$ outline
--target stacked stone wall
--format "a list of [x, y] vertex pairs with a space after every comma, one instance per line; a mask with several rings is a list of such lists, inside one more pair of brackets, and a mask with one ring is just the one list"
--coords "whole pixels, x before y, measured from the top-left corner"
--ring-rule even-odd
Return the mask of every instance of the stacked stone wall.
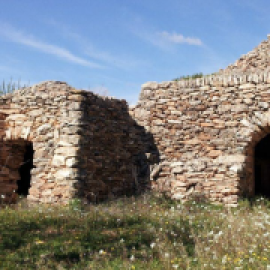
[[234, 64], [229, 65], [226, 69], [222, 70], [222, 68], [218, 73], [223, 74], [242, 73], [249, 72], [249, 74], [269, 71], [270, 58], [269, 54], [270, 46], [270, 35], [267, 35], [268, 38], [262, 42], [256, 47], [253, 50], [246, 54], [241, 56]]
[[[143, 127], [139, 126], [129, 115], [126, 101], [100, 97], [88, 91], [77, 90], [61, 82], [46, 82], [34, 86], [16, 91], [12, 94], [5, 95], [0, 98], [0, 194], [8, 201], [16, 201], [17, 197], [18, 182], [20, 179], [19, 170], [24, 160], [25, 146], [29, 143], [33, 144], [34, 154], [33, 163], [34, 167], [31, 171], [31, 179], [28, 199], [35, 202], [56, 203], [66, 203], [74, 197], [81, 197], [96, 201], [110, 197], [134, 192], [142, 182], [146, 182], [152, 155], [148, 152], [156, 149], [151, 146], [151, 135], [146, 133]], [[143, 167], [139, 162], [143, 159]], [[148, 141], [146, 146], [143, 142]]]
[[62, 169], [67, 169], [68, 165], [66, 163], [60, 171], [55, 158], [61, 146], [62, 126], [64, 122], [71, 122], [69, 118], [67, 109], [69, 104], [67, 93], [72, 89], [65, 84], [60, 82], [56, 83], [49, 82], [44, 84], [40, 84], [35, 86], [17, 91], [12, 94], [5, 95], [0, 98], [0, 110], [6, 115], [3, 121], [4, 133], [1, 140], [1, 171], [6, 171], [6, 177], [1, 176], [1, 194], [8, 200], [16, 195], [17, 183], [20, 179], [19, 173], [19, 169], [22, 164], [25, 151], [25, 147], [27, 143], [32, 143], [34, 150], [34, 158], [33, 162], [35, 167], [31, 172], [31, 185], [28, 196], [29, 200], [47, 202], [66, 201], [72, 190], [70, 184], [66, 185]]
[[18, 171], [23, 160], [26, 144], [32, 143], [34, 150], [34, 167], [31, 171], [31, 182], [28, 199], [36, 202], [67, 203], [71, 198], [80, 197], [95, 201], [124, 194], [132, 193], [143, 185], [148, 186], [155, 190], [163, 192], [176, 199], [186, 200], [194, 196], [198, 196], [231, 205], [236, 205], [239, 196], [252, 196], [254, 192], [254, 151], [256, 144], [270, 132], [270, 89], [270, 73], [265, 72], [251, 75], [229, 76], [214, 76], [193, 80], [158, 83], [148, 83], [143, 86], [138, 104], [133, 108], [129, 109], [125, 101], [97, 96], [90, 92], [75, 89], [62, 82], [46, 82], [0, 97], [0, 182], [1, 194], [12, 200], [16, 199], [17, 182], [19, 177]]
[[[70, 97], [75, 103], [79, 98], [80, 102], [72, 112], [74, 118], [79, 120], [80, 129], [76, 131], [67, 128], [68, 136], [69, 140], [78, 142], [79, 149], [74, 164], [78, 164], [79, 170], [79, 179], [77, 188], [79, 197], [84, 197], [91, 201], [96, 201], [125, 194], [125, 195], [132, 194], [137, 189], [147, 182], [147, 170], [144, 174], [138, 160], [144, 159], [146, 167], [150, 166], [151, 160], [147, 155], [152, 151], [149, 148], [152, 144], [150, 135], [145, 132], [144, 127], [138, 125], [134, 119], [129, 115], [128, 108], [126, 101], [109, 98], [104, 98], [96, 95], [90, 92], [78, 90], [76, 95]], [[148, 144], [143, 143], [146, 139]]]
[[148, 83], [143, 85], [138, 104], [131, 111], [132, 116], [153, 135], [155, 144], [160, 154], [160, 163], [155, 166], [151, 174], [152, 178], [152, 188], [168, 194], [174, 198], [185, 200], [195, 196], [205, 197], [211, 200], [228, 204], [236, 204], [239, 196], [250, 196], [254, 194], [254, 148], [257, 142], [269, 133], [270, 118], [269, 114], [270, 98], [270, 73], [265, 73], [236, 76], [231, 75], [225, 76], [214, 76], [193, 80], [167, 82], [161, 83]]

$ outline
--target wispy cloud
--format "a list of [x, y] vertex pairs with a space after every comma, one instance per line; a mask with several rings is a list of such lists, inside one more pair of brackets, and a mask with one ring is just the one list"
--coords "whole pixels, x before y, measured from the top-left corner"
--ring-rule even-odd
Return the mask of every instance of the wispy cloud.
[[177, 33], [170, 33], [166, 31], [157, 31], [157, 30], [150, 27], [143, 27], [139, 25], [141, 27], [135, 26], [131, 26], [131, 31], [134, 35], [158, 48], [166, 51], [170, 51], [176, 47], [176, 45], [186, 44], [189, 45], [203, 46], [203, 42], [199, 38], [193, 37], [186, 37], [181, 34]]
[[117, 55], [110, 52], [101, 50], [96, 47], [91, 41], [81, 35], [77, 32], [73, 30], [65, 24], [58, 22], [54, 20], [51, 20], [46, 22], [58, 29], [63, 36], [74, 42], [74, 41], [81, 47], [83, 52], [88, 56], [107, 65], [115, 67], [121, 69], [130, 69], [138, 67], [143, 65], [147, 65], [146, 62], [139, 59], [135, 59], [135, 58], [129, 55]]
[[203, 45], [202, 41], [198, 38], [190, 37], [185, 37], [181, 34], [174, 33], [170, 33], [166, 31], [164, 31], [157, 34], [157, 35], [165, 41], [172, 43], [178, 44], [182, 44], [185, 43], [191, 45], [195, 45], [199, 46]]
[[132, 58], [127, 56], [126, 57], [114, 56], [111, 53], [103, 51], [98, 50], [92, 46], [90, 45], [89, 45], [85, 47], [85, 54], [89, 56], [94, 59], [98, 60], [116, 68], [128, 70], [129, 69], [135, 68], [142, 65], [145, 65], [145, 63], [139, 60], [134, 59], [130, 59]]
[[57, 57], [65, 60], [69, 62], [88, 67], [93, 68], [102, 68], [102, 66], [96, 63], [89, 61], [86, 59], [77, 56], [71, 52], [67, 49], [56, 45], [47, 43], [43, 41], [39, 40], [35, 37], [18, 30], [12, 26], [7, 24], [0, 24], [0, 36], [8, 40], [37, 50], [44, 53], [53, 55]]
[[180, 45], [189, 45], [204, 46], [203, 41], [198, 37], [193, 37], [184, 35], [178, 32], [174, 32], [162, 29], [159, 29], [150, 22], [139, 16], [133, 19], [133, 23], [127, 26], [129, 30], [133, 35], [137, 37], [143, 41], [153, 45], [158, 48], [165, 51], [175, 51], [175, 48]]

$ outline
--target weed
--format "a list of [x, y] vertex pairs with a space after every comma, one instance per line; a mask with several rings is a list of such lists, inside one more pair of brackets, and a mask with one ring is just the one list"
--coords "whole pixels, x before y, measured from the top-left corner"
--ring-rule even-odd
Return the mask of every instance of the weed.
[[203, 200], [192, 200], [184, 204], [159, 196], [151, 194], [146, 194], [139, 196], [119, 199], [98, 204], [82, 205], [81, 200], [74, 200], [67, 206], [40, 206], [24, 207], [24, 203], [16, 207], [3, 207], [0, 211], [0, 269], [150, 269], [239, 269], [265, 269], [270, 266], [270, 214], [269, 201], [263, 198], [256, 198], [252, 203], [244, 199], [237, 208], [232, 209], [222, 206], [216, 206]]

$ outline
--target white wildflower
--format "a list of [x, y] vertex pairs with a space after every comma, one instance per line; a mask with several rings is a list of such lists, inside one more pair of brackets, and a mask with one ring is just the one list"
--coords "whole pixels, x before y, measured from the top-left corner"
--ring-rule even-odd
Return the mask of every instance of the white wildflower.
[[164, 255], [165, 258], [169, 258], [169, 253], [166, 252]]
[[122, 238], [121, 237], [120, 243], [124, 243], [124, 239]]

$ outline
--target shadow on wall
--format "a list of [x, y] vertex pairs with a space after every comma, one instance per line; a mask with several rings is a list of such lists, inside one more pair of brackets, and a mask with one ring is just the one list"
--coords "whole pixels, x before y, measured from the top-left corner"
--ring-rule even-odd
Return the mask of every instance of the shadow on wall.
[[159, 162], [159, 153], [154, 141], [152, 134], [146, 132], [145, 128], [138, 125], [134, 119], [130, 116], [126, 102], [127, 101], [102, 98], [91, 93], [86, 92], [80, 107], [81, 115], [80, 124], [79, 161], [78, 184], [76, 196], [85, 198], [89, 201], [97, 202], [105, 199], [109, 199], [124, 195], [130, 195], [145, 191], [150, 185], [150, 166]]
[[[241, 169], [238, 170], [238, 177], [240, 180], [240, 195], [244, 197], [252, 199], [255, 196], [262, 196], [270, 198], [270, 153], [269, 149], [270, 146], [270, 130], [262, 130], [263, 131], [253, 134], [251, 141], [246, 148], [245, 155], [245, 160]], [[266, 131], [269, 132], [268, 136]]]
[[3, 202], [12, 203], [16, 202], [19, 195], [27, 196], [29, 193], [29, 189], [31, 185], [31, 171], [33, 168], [33, 143], [29, 142], [22, 139], [17, 139], [15, 140], [9, 140], [5, 141], [1, 140], [0, 155], [0, 185], [1, 189], [0, 194]]

